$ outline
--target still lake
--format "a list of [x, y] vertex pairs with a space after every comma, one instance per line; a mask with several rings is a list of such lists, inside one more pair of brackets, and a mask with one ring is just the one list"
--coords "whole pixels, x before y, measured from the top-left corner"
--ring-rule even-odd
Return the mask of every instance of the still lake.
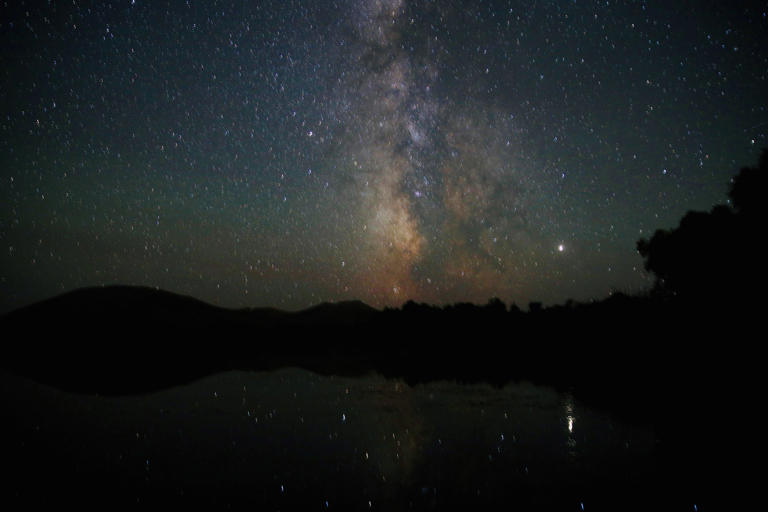
[[413, 386], [376, 375], [360, 378], [325, 377], [295, 367], [272, 372], [227, 372], [158, 392], [135, 396], [99, 396], [70, 393], [4, 373], [0, 374], [2, 408], [5, 419], [5, 465], [13, 470], [3, 483], [5, 495], [23, 503], [134, 504], [143, 507], [177, 504], [248, 507], [264, 510], [366, 510], [438, 510], [467, 507], [543, 510], [639, 509], [663, 501], [681, 510], [694, 510], [695, 504], [685, 496], [670, 497], [671, 486], [659, 464], [657, 438], [651, 425], [631, 425], [603, 411], [587, 407], [569, 394], [524, 382], [498, 387], [439, 382]]

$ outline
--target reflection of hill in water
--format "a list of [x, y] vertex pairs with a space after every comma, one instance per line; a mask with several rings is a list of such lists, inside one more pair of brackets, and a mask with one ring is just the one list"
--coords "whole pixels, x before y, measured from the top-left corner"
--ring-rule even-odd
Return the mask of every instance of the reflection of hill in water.
[[[664, 489], [653, 484], [656, 474], [654, 433], [648, 428], [635, 428], [546, 388], [521, 383], [495, 389], [487, 385], [462, 386], [445, 382], [414, 386], [376, 376], [361, 378], [323, 377], [295, 368], [266, 373], [226, 372], [185, 385], [142, 396], [103, 397], [68, 393], [1, 373], [2, 402], [14, 412], [8, 433], [15, 440], [5, 462], [16, 469], [8, 482], [29, 505], [55, 499], [57, 503], [115, 503], [255, 506], [259, 509], [323, 509], [327, 500], [331, 509], [373, 508], [379, 510], [442, 510], [457, 507], [491, 507], [501, 504], [517, 509], [578, 509], [580, 501], [593, 508], [619, 505], [627, 510], [626, 495], [642, 496], [628, 508], [660, 498]], [[567, 431], [567, 401], [576, 420], [574, 432]], [[46, 493], [39, 492], [40, 482], [46, 482]]]

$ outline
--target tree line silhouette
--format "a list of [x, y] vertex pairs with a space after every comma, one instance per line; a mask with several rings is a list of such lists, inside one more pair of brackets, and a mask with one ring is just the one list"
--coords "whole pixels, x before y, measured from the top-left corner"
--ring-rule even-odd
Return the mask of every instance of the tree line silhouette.
[[760, 263], [763, 258], [761, 254], [762, 236], [758, 217], [762, 208], [761, 195], [765, 193], [768, 170], [768, 150], [763, 150], [757, 167], [744, 167], [732, 181], [729, 192], [730, 204], [718, 205], [708, 212], [689, 211], [682, 219], [678, 227], [670, 230], [659, 230], [649, 239], [641, 239], [637, 244], [637, 249], [644, 259], [646, 269], [656, 276], [655, 291], [668, 293], [692, 301], [742, 302], [759, 289], [756, 281], [764, 276], [764, 269]]

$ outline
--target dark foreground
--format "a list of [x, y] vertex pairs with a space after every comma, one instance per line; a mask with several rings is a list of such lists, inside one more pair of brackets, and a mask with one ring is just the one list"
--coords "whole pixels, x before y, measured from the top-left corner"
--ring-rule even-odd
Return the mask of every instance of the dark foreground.
[[[757, 440], [753, 417], [759, 388], [755, 341], [750, 341], [750, 311], [618, 296], [600, 303], [520, 312], [492, 303], [484, 307], [465, 305], [439, 309], [409, 303], [402, 310], [378, 312], [360, 303], [325, 305], [293, 315], [273, 310], [226, 311], [191, 299], [143, 288], [117, 287], [80, 291], [7, 315], [3, 320], [3, 415], [8, 418], [9, 467], [16, 467], [15, 478], [6, 481], [7, 491], [21, 501], [142, 506], [199, 503], [284, 509], [356, 509], [369, 507], [387, 510], [514, 507], [519, 510], [644, 509], [704, 510], [734, 505], [749, 495], [756, 478], [746, 471], [744, 461]], [[524, 380], [555, 390], [550, 397], [522, 398], [517, 383]], [[411, 397], [381, 393], [360, 401], [363, 390], [404, 386]], [[526, 444], [511, 448], [490, 438], [525, 431]], [[514, 408], [517, 427], [494, 423], [484, 415], [508, 413]], [[562, 402], [580, 403], [574, 435]], [[391, 432], [380, 431], [379, 420], [395, 421], [403, 415], [411, 416]], [[291, 419], [263, 431], [264, 422], [287, 410]], [[300, 372], [288, 386], [279, 369], [298, 367], [313, 373]], [[374, 469], [359, 461], [386, 444]], [[552, 413], [548, 420], [522, 413], [533, 408]], [[351, 391], [359, 402], [347, 413], [343, 402]], [[417, 440], [408, 437], [415, 428], [428, 428]], [[216, 402], [221, 392], [233, 403]], [[410, 455], [405, 455], [404, 443], [412, 443]]]
[[672, 485], [658, 473], [658, 446], [652, 429], [628, 424], [549, 388], [523, 383], [497, 388], [441, 382], [415, 386], [373, 375], [362, 378], [323, 377], [297, 368], [268, 372], [226, 372], [152, 394], [102, 397], [68, 393], [8, 376], [1, 378], [3, 399], [26, 413], [13, 418], [13, 441], [6, 443], [5, 462], [15, 470], [7, 479], [17, 501], [27, 505], [129, 506], [139, 508], [184, 506], [268, 510], [444, 510], [449, 509], [580, 510], [639, 509], [657, 503], [688, 511], [704, 495]]

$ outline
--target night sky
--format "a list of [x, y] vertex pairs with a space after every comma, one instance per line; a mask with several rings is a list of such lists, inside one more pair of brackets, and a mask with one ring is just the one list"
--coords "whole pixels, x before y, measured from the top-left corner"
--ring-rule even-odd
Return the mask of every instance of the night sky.
[[729, 180], [741, 167], [755, 164], [760, 150], [768, 144], [768, 3], [760, 1], [433, 1], [419, 0], [263, 1], [201, 1], [24, 2], [12, 0], [0, 6], [0, 309], [4, 311], [79, 287], [116, 283], [155, 286], [227, 307], [266, 306], [297, 310], [325, 301], [360, 299], [376, 307], [399, 306], [409, 299], [436, 304], [470, 301], [484, 303], [493, 296], [521, 305], [605, 298], [612, 291], [636, 292], [651, 286], [634, 243], [659, 228], [673, 228], [688, 209], [705, 210], [726, 201]]

